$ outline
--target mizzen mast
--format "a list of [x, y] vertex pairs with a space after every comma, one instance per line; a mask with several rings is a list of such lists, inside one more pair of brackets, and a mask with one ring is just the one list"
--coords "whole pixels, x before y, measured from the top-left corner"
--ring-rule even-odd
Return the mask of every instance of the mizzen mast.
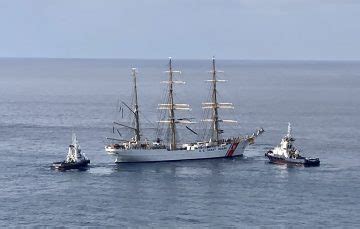
[[135, 122], [135, 126], [134, 130], [135, 134], [135, 141], [138, 142], [140, 141], [140, 133], [139, 116], [138, 100], [137, 87], [137, 77], [136, 79], [137, 70], [136, 68], [132, 68], [132, 73], [134, 85], [134, 105], [134, 110]]

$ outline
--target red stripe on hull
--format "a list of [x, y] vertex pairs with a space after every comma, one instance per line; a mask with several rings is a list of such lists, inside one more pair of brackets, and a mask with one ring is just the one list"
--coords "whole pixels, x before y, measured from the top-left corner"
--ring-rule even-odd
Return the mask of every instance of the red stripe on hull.
[[230, 147], [228, 151], [225, 156], [228, 157], [232, 157], [232, 156], [234, 153], [239, 143], [233, 143]]

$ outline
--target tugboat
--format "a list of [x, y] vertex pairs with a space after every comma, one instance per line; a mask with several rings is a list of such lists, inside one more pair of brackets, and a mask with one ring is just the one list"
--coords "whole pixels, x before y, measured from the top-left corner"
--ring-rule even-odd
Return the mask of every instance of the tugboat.
[[80, 145], [79, 144], [75, 134], [73, 134], [72, 139], [72, 144], [69, 145], [68, 153], [65, 161], [58, 162], [54, 162], [52, 165], [52, 169], [62, 170], [79, 169], [83, 169], [87, 167], [90, 162], [90, 160], [84, 155], [86, 154], [81, 153]]
[[286, 136], [282, 139], [280, 145], [275, 147], [275, 148], [265, 153], [265, 156], [269, 159], [271, 163], [282, 164], [291, 164], [295, 165], [312, 166], [319, 166], [320, 162], [319, 158], [310, 158], [304, 157], [300, 155], [300, 151], [294, 147], [293, 142], [296, 140], [292, 137], [291, 132], [291, 125], [289, 122], [288, 127], [288, 132]]

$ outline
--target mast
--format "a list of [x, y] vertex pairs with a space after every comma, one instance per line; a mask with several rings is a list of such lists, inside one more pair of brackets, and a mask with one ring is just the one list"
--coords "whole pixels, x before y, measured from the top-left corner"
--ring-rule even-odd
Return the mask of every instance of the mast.
[[176, 147], [176, 127], [175, 123], [174, 106], [173, 87], [173, 78], [172, 61], [170, 57], [169, 59], [169, 103], [170, 107], [169, 111], [170, 129], [171, 133], [170, 150], [174, 150]]
[[288, 126], [288, 132], [286, 136], [286, 137], [291, 138], [292, 137], [291, 132], [292, 131], [291, 127], [291, 123], [289, 121]]
[[135, 99], [134, 103], [134, 107], [135, 125], [135, 130], [134, 128], [135, 136], [135, 141], [138, 142], [140, 141], [140, 132], [139, 117], [138, 100], [137, 89], [136, 68], [132, 68], [132, 73], [134, 85], [134, 95]]
[[216, 70], [215, 59], [213, 56], [212, 61], [212, 69], [210, 72], [212, 75], [212, 79], [205, 81], [213, 83], [212, 84], [211, 97], [211, 102], [201, 103], [204, 105], [202, 109], [210, 109], [212, 110], [212, 114], [210, 119], [206, 119], [201, 121], [207, 121], [212, 123], [211, 130], [211, 135], [210, 140], [215, 143], [218, 144], [220, 139], [220, 135], [222, 132], [219, 127], [219, 123], [221, 122], [228, 123], [235, 123], [238, 121], [232, 120], [219, 119], [219, 114], [218, 109], [234, 109], [234, 107], [232, 103], [222, 103], [218, 102], [217, 95], [217, 82], [226, 82], [225, 80], [221, 80], [217, 79], [217, 73], [222, 73], [223, 71]]
[[216, 71], [215, 63], [215, 59], [213, 56], [212, 61], [212, 103], [214, 104], [213, 109], [212, 115], [213, 125], [213, 132], [212, 137], [215, 142], [218, 142], [219, 140], [219, 126], [218, 111], [217, 92], [217, 87], [216, 89], [217, 84]]
[[72, 133], [72, 145], [76, 148], [80, 147], [79, 146], [79, 144], [75, 133]]
[[176, 143], [177, 139], [176, 130], [176, 124], [180, 123], [183, 124], [189, 124], [194, 123], [187, 119], [176, 119], [175, 116], [175, 110], [190, 110], [190, 106], [187, 104], [178, 104], [174, 102], [174, 84], [178, 83], [179, 84], [185, 84], [185, 82], [176, 80], [174, 80], [174, 73], [180, 73], [182, 72], [173, 70], [171, 57], [169, 57], [169, 70], [165, 72], [169, 74], [169, 76], [168, 81], [162, 81], [162, 83], [166, 83], [169, 84], [168, 89], [168, 96], [167, 103], [163, 104], [158, 104], [158, 109], [161, 109], [168, 110], [168, 119], [166, 120], [161, 120], [158, 122], [163, 123], [168, 123], [170, 131], [170, 136], [169, 149], [172, 150], [176, 150]]

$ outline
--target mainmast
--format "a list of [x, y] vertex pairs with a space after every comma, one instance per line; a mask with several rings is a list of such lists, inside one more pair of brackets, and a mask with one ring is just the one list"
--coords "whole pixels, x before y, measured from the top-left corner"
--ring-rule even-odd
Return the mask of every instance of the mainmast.
[[231, 103], [219, 103], [217, 97], [217, 82], [226, 82], [225, 80], [221, 80], [217, 79], [217, 73], [220, 73], [224, 71], [222, 71], [216, 70], [215, 59], [213, 56], [212, 61], [212, 69], [210, 72], [212, 75], [212, 79], [206, 81], [212, 83], [211, 98], [211, 102], [203, 103], [203, 109], [211, 109], [212, 111], [211, 119], [206, 119], [202, 121], [207, 121], [212, 122], [211, 133], [212, 131], [211, 135], [210, 140], [215, 143], [218, 144], [220, 139], [220, 135], [222, 132], [219, 127], [219, 123], [222, 122], [235, 123], [237, 122], [233, 120], [229, 120], [219, 119], [219, 113], [218, 109], [234, 109], [233, 104]]
[[172, 150], [176, 148], [176, 128], [175, 121], [174, 106], [173, 87], [173, 76], [172, 61], [170, 57], [169, 60], [169, 102], [169, 116], [171, 137], [170, 146], [170, 150]]
[[135, 136], [135, 141], [138, 142], [140, 141], [140, 132], [139, 117], [138, 100], [137, 89], [136, 68], [132, 68], [132, 73], [134, 85], [134, 103], [134, 107], [135, 125], [135, 130], [134, 128]]
[[158, 122], [160, 122], [169, 124], [170, 134], [170, 138], [169, 149], [172, 150], [176, 150], [176, 143], [177, 139], [176, 132], [176, 124], [179, 123], [183, 123], [188, 124], [192, 123], [191, 121], [184, 119], [176, 119], [175, 116], [175, 110], [190, 110], [190, 106], [187, 104], [175, 104], [174, 101], [174, 84], [178, 83], [183, 84], [186, 82], [174, 80], [174, 73], [180, 73], [182, 72], [173, 70], [171, 56], [169, 59], [169, 70], [165, 72], [169, 73], [169, 77], [168, 81], [162, 81], [162, 83], [167, 83], [169, 84], [168, 89], [168, 96], [167, 103], [163, 104], [159, 104], [158, 110], [159, 109], [164, 109], [168, 110], [168, 120], [162, 120]]

